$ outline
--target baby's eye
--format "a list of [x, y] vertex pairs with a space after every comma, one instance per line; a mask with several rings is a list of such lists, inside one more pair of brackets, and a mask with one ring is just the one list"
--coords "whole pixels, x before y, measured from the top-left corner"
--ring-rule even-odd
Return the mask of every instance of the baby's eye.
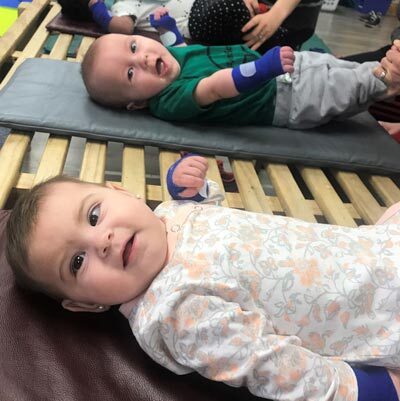
[[71, 261], [70, 268], [71, 271], [74, 276], [75, 276], [84, 263], [85, 253], [81, 253], [79, 254], [74, 256]]
[[134, 72], [132, 67], [131, 66], [128, 70], [127, 76], [128, 74], [128, 79], [131, 80], [133, 76]]
[[132, 42], [131, 45], [131, 49], [132, 53], [135, 53], [137, 48], [137, 46], [135, 42]]
[[97, 223], [99, 218], [100, 212], [100, 204], [97, 204], [99, 205], [95, 205], [89, 212], [88, 219], [90, 225], [92, 226], [96, 226]]

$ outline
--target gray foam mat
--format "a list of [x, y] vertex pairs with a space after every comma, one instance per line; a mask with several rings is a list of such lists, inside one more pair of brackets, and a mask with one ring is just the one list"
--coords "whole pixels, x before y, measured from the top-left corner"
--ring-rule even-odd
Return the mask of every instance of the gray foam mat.
[[370, 115], [366, 112], [345, 121], [335, 121], [316, 129], [300, 131], [274, 127], [264, 127], [246, 126], [235, 127], [186, 124], [175, 124], [159, 120], [151, 116], [145, 111], [130, 112], [123, 110], [108, 109], [96, 104], [89, 99], [80, 75], [80, 63], [43, 59], [27, 59], [17, 70], [9, 82], [0, 92], [0, 125], [20, 130], [35, 131], [42, 131], [56, 134], [80, 136], [93, 139], [118, 141], [138, 145], [149, 145], [178, 150], [188, 150], [211, 154], [217, 154], [240, 158], [256, 158], [276, 162], [295, 163], [320, 167], [330, 167], [355, 171], [364, 170], [386, 174], [400, 172], [400, 147]]

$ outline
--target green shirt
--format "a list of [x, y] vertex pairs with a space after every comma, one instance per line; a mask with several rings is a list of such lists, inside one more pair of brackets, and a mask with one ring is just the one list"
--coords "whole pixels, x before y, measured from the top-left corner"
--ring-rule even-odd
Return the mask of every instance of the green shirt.
[[181, 72], [178, 78], [156, 96], [150, 99], [149, 104], [150, 113], [163, 120], [208, 123], [221, 123], [225, 125], [271, 125], [275, 109], [276, 83], [275, 79], [269, 81], [262, 85], [259, 89], [241, 94], [233, 98], [220, 100], [206, 107], [200, 107], [195, 101], [193, 95], [195, 89], [200, 80], [223, 68], [231, 68], [237, 65], [254, 60], [260, 57], [258, 53], [243, 45], [225, 46], [211, 46], [193, 45], [185, 47], [167, 48], [180, 64]]

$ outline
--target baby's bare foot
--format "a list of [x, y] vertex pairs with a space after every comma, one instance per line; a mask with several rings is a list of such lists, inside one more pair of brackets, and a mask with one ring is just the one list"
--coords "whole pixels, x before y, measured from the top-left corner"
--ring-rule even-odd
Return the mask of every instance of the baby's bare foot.
[[282, 66], [282, 68], [285, 72], [292, 73], [294, 70], [294, 64], [295, 58], [294, 51], [291, 47], [287, 46], [283, 46], [280, 50], [280, 58]]

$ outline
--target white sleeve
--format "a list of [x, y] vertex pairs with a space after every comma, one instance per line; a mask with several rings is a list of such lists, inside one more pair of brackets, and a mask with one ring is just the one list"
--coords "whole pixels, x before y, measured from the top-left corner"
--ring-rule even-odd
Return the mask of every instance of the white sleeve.
[[205, 198], [201, 203], [212, 204], [214, 204], [219, 205], [224, 199], [224, 195], [220, 189], [219, 185], [215, 182], [211, 180], [207, 179], [206, 180], [202, 188], [199, 192], [199, 194]]

